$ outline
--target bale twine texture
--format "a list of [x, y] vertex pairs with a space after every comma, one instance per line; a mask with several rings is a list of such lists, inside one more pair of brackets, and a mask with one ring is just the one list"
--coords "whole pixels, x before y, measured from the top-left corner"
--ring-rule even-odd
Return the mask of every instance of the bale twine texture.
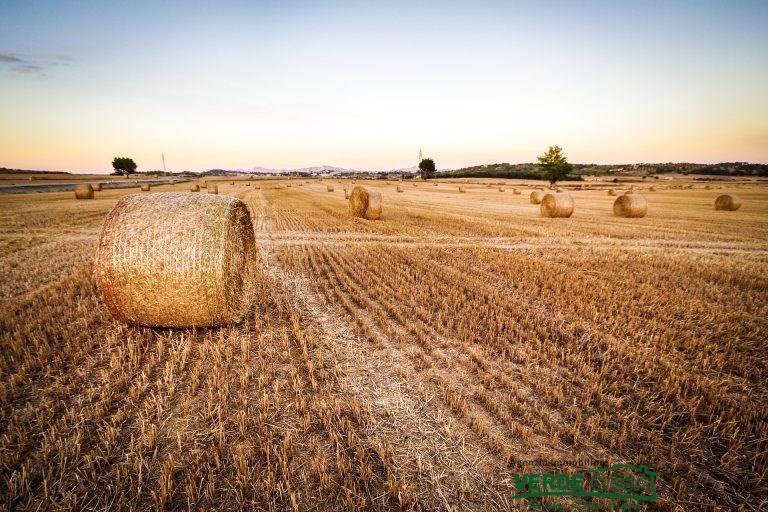
[[107, 216], [102, 229], [95, 266], [95, 278], [106, 305], [115, 318], [125, 323], [162, 327], [210, 327], [240, 322], [251, 304], [256, 260], [256, 250], [252, 223], [246, 205], [234, 197], [205, 194], [192, 196], [182, 193], [160, 193], [149, 195], [133, 194], [122, 197]]
[[574, 202], [570, 194], [563, 192], [558, 193], [547, 193], [542, 199], [540, 209], [541, 215], [545, 217], [556, 218], [566, 218], [571, 216], [574, 210]]
[[375, 220], [381, 218], [382, 210], [382, 198], [380, 192], [370, 191], [361, 186], [355, 186], [350, 194], [349, 201], [349, 206], [350, 212], [353, 216], [371, 220]]
[[640, 218], [646, 216], [648, 208], [647, 200], [642, 195], [634, 193], [628, 193], [618, 197], [614, 202], [613, 207], [613, 212], [614, 216], [629, 218]]

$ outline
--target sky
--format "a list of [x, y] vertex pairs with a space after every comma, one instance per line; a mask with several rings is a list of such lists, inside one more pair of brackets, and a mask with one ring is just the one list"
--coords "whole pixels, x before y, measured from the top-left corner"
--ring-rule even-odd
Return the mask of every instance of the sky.
[[768, 1], [698, 2], [533, 1], [529, 2], [388, 2], [130, 1], [72, 2], [0, 0], [0, 167], [99, 172], [109, 172], [113, 156], [131, 156], [142, 170], [162, 169], [161, 154], [166, 154], [168, 170], [292, 168], [326, 164], [369, 171], [416, 166], [420, 147], [441, 169], [500, 162], [531, 162], [550, 145], [561, 145], [572, 163], [768, 161]]

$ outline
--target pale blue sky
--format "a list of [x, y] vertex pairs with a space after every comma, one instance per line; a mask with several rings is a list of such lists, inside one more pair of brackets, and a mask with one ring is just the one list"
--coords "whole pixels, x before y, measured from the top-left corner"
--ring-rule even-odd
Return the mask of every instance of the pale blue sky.
[[105, 171], [114, 155], [132, 155], [143, 169], [159, 168], [161, 151], [166, 153], [171, 169], [290, 167], [326, 164], [367, 169], [413, 166], [420, 146], [444, 168], [482, 163], [531, 161], [550, 144], [562, 145], [573, 162], [713, 161], [740, 160], [768, 162], [768, 2], [425, 2], [419, 3], [163, 2], [9, 2], [0, 0], [0, 166]]

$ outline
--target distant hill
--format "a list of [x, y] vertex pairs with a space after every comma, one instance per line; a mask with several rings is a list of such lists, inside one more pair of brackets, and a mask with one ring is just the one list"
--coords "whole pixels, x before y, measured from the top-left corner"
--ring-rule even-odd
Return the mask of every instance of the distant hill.
[[[753, 176], [768, 177], [768, 164], [754, 164], [743, 162], [728, 162], [715, 164], [673, 163], [613, 164], [608, 165], [588, 164], [574, 164], [574, 173], [567, 179], [580, 180], [582, 175], [625, 176], [649, 176], [658, 174], [671, 173], [728, 176]], [[441, 173], [440, 176], [455, 177], [474, 177], [536, 179], [543, 179], [537, 171], [534, 163], [511, 164], [507, 163], [496, 163], [463, 168]]]

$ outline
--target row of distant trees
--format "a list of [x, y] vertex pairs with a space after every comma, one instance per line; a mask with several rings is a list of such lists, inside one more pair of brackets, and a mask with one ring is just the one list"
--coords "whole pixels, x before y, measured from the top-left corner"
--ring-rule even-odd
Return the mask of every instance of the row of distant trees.
[[[561, 147], [556, 145], [549, 147], [545, 153], [537, 158], [538, 162], [535, 170], [552, 184], [553, 184], [566, 178], [574, 167], [568, 162]], [[434, 161], [430, 158], [424, 158], [419, 164], [419, 173], [422, 179], [429, 179], [434, 177], [436, 173], [436, 169]]]
[[[561, 147], [557, 146], [550, 146], [546, 152], [537, 158], [539, 163], [536, 169], [552, 184], [565, 178], [572, 171], [572, 165], [568, 163]], [[137, 166], [132, 158], [124, 157], [114, 157], [112, 164], [114, 170], [113, 175], [129, 175], [135, 173]], [[419, 164], [419, 173], [422, 179], [430, 179], [435, 177], [436, 173], [436, 168], [434, 160], [430, 158], [423, 158]]]

